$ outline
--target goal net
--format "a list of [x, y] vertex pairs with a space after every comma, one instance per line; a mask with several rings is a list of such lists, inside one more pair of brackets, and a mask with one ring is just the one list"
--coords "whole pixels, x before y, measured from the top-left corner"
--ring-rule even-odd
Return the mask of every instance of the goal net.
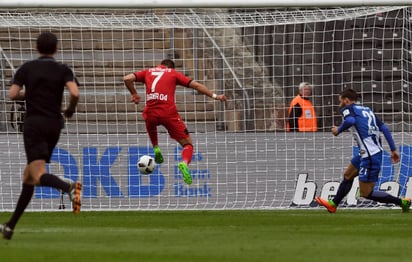
[[[387, 153], [384, 157], [382, 175], [376, 186], [397, 196], [412, 196], [409, 179], [412, 175], [411, 152], [412, 7], [387, 7], [287, 9], [115, 9], [81, 10], [61, 9], [0, 9], [0, 70], [1, 74], [0, 161], [0, 210], [13, 210], [21, 190], [21, 176], [26, 162], [21, 131], [24, 117], [24, 102], [13, 102], [6, 99], [9, 83], [17, 67], [26, 61], [37, 57], [35, 39], [41, 31], [53, 31], [59, 39], [59, 50], [55, 58], [73, 67], [80, 83], [81, 99], [75, 116], [67, 122], [48, 168], [50, 172], [83, 183], [83, 210], [167, 209], [248, 209], [316, 207], [313, 199], [316, 194], [326, 198], [335, 195], [344, 170], [357, 148], [347, 132], [335, 138], [330, 132], [331, 127], [342, 123], [338, 105], [338, 94], [346, 87], [353, 87], [361, 96], [360, 102], [371, 107], [391, 129], [402, 156], [401, 164], [393, 166]], [[195, 153], [190, 167], [194, 183], [189, 186], [184, 183], [177, 167], [182, 150], [163, 128], [159, 128], [159, 141], [165, 160], [150, 176], [138, 173], [137, 162], [141, 155], [153, 153], [141, 114], [145, 104], [134, 105], [123, 82], [124, 75], [159, 64], [165, 58], [173, 58], [179, 71], [204, 84], [216, 93], [225, 93], [229, 100], [223, 104], [187, 88], [178, 87], [176, 97], [177, 107], [193, 138]], [[311, 100], [315, 108], [318, 132], [286, 132], [287, 112], [301, 82], [309, 82], [314, 86]], [[37, 188], [30, 206], [31, 210], [55, 210], [63, 205], [70, 206], [68, 198], [49, 188]], [[357, 182], [343, 205], [373, 207], [377, 204], [357, 197]], [[136, 85], [140, 95], [145, 91], [142, 85]]]

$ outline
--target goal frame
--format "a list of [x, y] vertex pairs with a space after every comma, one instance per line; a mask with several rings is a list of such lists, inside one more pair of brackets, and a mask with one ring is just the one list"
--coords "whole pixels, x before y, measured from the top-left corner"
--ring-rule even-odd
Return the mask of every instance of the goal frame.
[[[321, 132], [313, 134], [297, 133], [288, 133], [276, 126], [272, 129], [248, 128], [249, 114], [264, 112], [263, 116], [256, 114], [255, 118], [262, 120], [267, 124], [272, 107], [263, 107], [261, 111], [248, 111], [249, 106], [244, 105], [214, 109], [217, 114], [222, 114], [228, 122], [244, 124], [243, 128], [226, 129], [217, 127], [215, 120], [195, 121], [192, 126], [208, 128], [206, 124], [212, 124], [213, 129], [205, 135], [201, 129], [190, 128], [196, 150], [195, 156], [191, 164], [196, 183], [190, 186], [183, 184], [176, 165], [179, 161], [181, 149], [174, 140], [162, 134], [159, 142], [166, 157], [166, 163], [150, 176], [140, 176], [135, 166], [138, 156], [144, 154], [152, 154], [151, 146], [146, 133], [129, 130], [113, 133], [89, 129], [91, 121], [87, 123], [87, 133], [80, 132], [75, 122], [68, 122], [53, 159], [52, 172], [74, 180], [83, 178], [84, 183], [84, 207], [90, 210], [145, 209], [228, 209], [305, 208], [316, 206], [312, 203], [314, 194], [327, 198], [335, 192], [345, 166], [349, 161], [354, 149], [348, 132], [335, 139], [329, 132], [330, 124]], [[19, 192], [20, 180], [18, 176], [8, 181], [10, 174], [20, 174], [25, 160], [21, 137], [15, 133], [9, 133], [0, 148], [9, 156], [3, 158], [5, 166], [0, 172], [0, 179], [14, 185], [8, 195], [9, 186], [4, 186], [0, 197], [14, 195], [10, 199], [1, 200], [4, 210], [10, 209]], [[220, 21], [225, 21], [223, 29], [227, 28], [226, 19], [213, 21], [213, 26], [207, 23], [198, 25], [187, 21], [196, 21], [205, 13], [213, 14], [220, 11], [209, 9], [202, 9], [200, 17], [187, 6], [176, 10], [169, 10], [161, 14], [168, 18], [184, 10], [192, 20], [185, 20], [186, 25], [199, 31], [194, 34], [196, 39], [209, 39], [203, 40], [204, 50], [212, 49], [210, 43], [215, 37], [219, 39], [220, 34], [209, 36]], [[403, 179], [398, 179], [398, 167], [394, 167], [388, 162], [389, 156], [385, 155], [385, 172], [391, 175], [381, 182], [381, 189], [402, 195], [412, 196], [412, 173], [405, 163], [400, 167]], [[233, 40], [227, 47], [240, 47], [242, 63], [237, 63], [241, 71], [240, 78], [263, 79], [255, 85], [265, 91], [275, 89], [273, 84], [267, 84], [265, 70], [259, 70], [259, 64], [251, 63], [247, 65], [245, 57], [255, 57], [252, 52], [244, 54], [246, 44], [239, 45]], [[330, 41], [330, 34], [320, 40], [309, 33], [306, 38], [301, 34], [302, 42], [297, 44], [303, 52], [293, 50], [293, 56], [300, 59], [296, 63], [292, 61], [289, 65], [315, 67], [311, 62], [305, 62], [304, 58], [312, 57], [322, 49], [312, 49], [314, 42]], [[117, 99], [100, 100], [100, 105], [92, 100], [88, 103], [98, 106], [121, 102], [126, 108], [130, 102], [124, 86], [117, 85], [111, 78], [107, 78], [102, 96], [115, 94]], [[32, 203], [32, 210], [49, 210], [55, 208], [59, 192], [36, 191], [36, 199]], [[114, 31], [123, 29], [116, 28], [117, 23], [111, 23], [102, 29], [91, 26], [88, 22], [93, 20], [85, 19], [86, 23], [80, 33], [96, 30], [102, 33], [87, 40], [94, 43], [110, 42], [114, 39], [110, 34], [109, 26]], [[314, 23], [310, 14], [306, 20], [301, 19], [301, 12], [316, 12], [315, 7], [290, 9], [278, 9], [296, 13], [298, 29], [289, 32], [295, 34], [306, 32], [305, 24]], [[396, 140], [402, 143], [399, 150], [405, 160], [411, 159], [409, 127], [394, 135]], [[112, 54], [113, 59], [124, 63], [123, 57], [116, 57], [117, 49], [96, 50], [94, 45], [85, 49], [100, 55], [92, 58], [86, 55], [86, 63], [104, 60]], [[231, 102], [254, 101], [253, 109], [263, 96], [253, 90], [248, 98], [248, 92], [237, 92], [232, 98]], [[22, 4], [10, 12], [42, 12], [41, 7], [53, 7], [53, 0], [49, 6], [35, 1], [28, 5]], [[188, 73], [201, 81], [216, 79], [236, 84], [236, 78], [217, 74], [207, 78], [197, 77], [193, 70]], [[39, 28], [54, 28], [55, 20], [46, 15], [38, 19]], [[302, 74], [291, 70], [285, 76], [324, 76], [318, 72], [301, 70]], [[83, 55], [83, 46], [73, 49], [65, 45], [67, 53], [61, 53], [64, 61], [70, 54]], [[239, 30], [244, 34], [254, 36], [260, 33], [253, 28], [261, 25], [261, 20], [257, 23], [253, 23], [243, 31]], [[102, 14], [102, 5], [92, 6], [74, 3], [70, 8], [93, 7], [97, 9], [83, 11]], [[294, 83], [281, 86], [290, 92], [281, 98], [285, 101], [292, 97], [296, 87]], [[129, 15], [137, 21], [148, 22], [137, 15], [133, 16], [131, 8], [122, 10], [121, 18]], [[131, 23], [130, 28], [157, 28], [158, 24]], [[356, 205], [357, 201], [355, 186], [345, 205]], [[352, 16], [343, 11], [344, 16], [331, 21], [354, 20], [365, 15]], [[83, 37], [73, 37], [72, 32], [63, 39], [72, 44]], [[373, 6], [374, 11], [371, 15], [378, 17], [381, 12], [386, 13], [382, 7]], [[231, 31], [221, 31], [228, 38], [236, 40], [240, 38]], [[230, 110], [239, 113], [241, 109], [246, 116], [240, 117], [226, 115]], [[71, 30], [69, 20], [61, 19], [64, 31]], [[143, 125], [141, 119], [134, 118], [126, 124], [133, 127], [136, 123]], [[342, 13], [343, 8], [320, 9], [322, 14], [331, 10]], [[191, 43], [184, 47], [191, 50], [197, 50], [197, 44]], [[279, 48], [273, 51], [277, 58], [285, 54]], [[23, 27], [31, 28], [35, 23], [31, 24], [22, 19]], [[93, 94], [101, 89], [87, 89], [87, 95]], [[220, 89], [220, 85], [210, 85], [220, 92], [230, 90]], [[21, 41], [33, 40], [35, 35], [31, 34]], [[209, 56], [220, 63], [225, 64], [218, 56]], [[134, 6], [137, 13], [139, 8], [149, 8], [150, 4], [144, 6]], [[321, 94], [314, 92], [317, 98], [324, 97], [323, 88]], [[216, 54], [221, 53], [218, 45], [213, 49]], [[127, 113], [135, 117], [135, 108], [133, 104], [133, 110]], [[277, 68], [283, 68], [287, 63], [276, 64]], [[109, 111], [109, 115], [122, 116], [116, 112]], [[391, 6], [386, 9], [398, 9], [402, 6]], [[323, 82], [310, 81], [320, 87]], [[186, 35], [177, 36], [172, 33], [174, 37], [185, 39]], [[240, 20], [236, 20], [240, 29], [243, 25]], [[401, 98], [409, 104], [412, 99]], [[309, 56], [304, 57], [305, 50], [306, 46]], [[173, 19], [173, 25], [167, 25], [174, 28], [177, 24]], [[13, 39], [14, 35], [9, 33], [8, 39]], [[153, 61], [160, 59], [156, 57], [147, 59]], [[3, 27], [13, 27], [3, 22]], [[374, 207], [369, 202], [363, 206]], [[261, 9], [268, 13], [273, 9]], [[67, 11], [59, 8], [57, 13]], [[235, 62], [236, 54], [230, 57]], [[162, 53], [163, 56], [176, 53]], [[339, 114], [336, 123], [342, 118]], [[134, 41], [135, 36], [127, 38]], [[20, 59], [28, 57], [25, 53]], [[83, 80], [89, 84], [94, 81]], [[115, 79], [121, 79], [117, 73]], [[339, 91], [334, 89], [334, 96]], [[145, 61], [136, 59], [129, 59], [135, 61]], [[320, 58], [315, 62], [322, 63]], [[277, 96], [266, 96], [271, 99]], [[101, 71], [107, 70], [105, 65]], [[11, 161], [17, 155], [17, 160]], [[254, 17], [260, 18], [259, 14]]]
[[89, 0], [85, 1], [81, 0], [64, 1], [56, 0], [2, 0], [0, 3], [0, 8], [250, 8], [273, 7], [281, 7], [285, 8], [294, 7], [335, 7], [372, 6], [411, 6], [410, 0], [344, 0], [337, 2], [333, 0], [316, 0], [315, 2], [308, 0], [292, 0], [288, 1], [276, 0], [258, 0], [252, 1], [242, 0], [238, 1], [234, 0], [223, 1], [217, 0], [206, 1], [200, 0], [193, 0], [189, 2], [185, 0], [108, 0], [104, 1], [94, 0]]

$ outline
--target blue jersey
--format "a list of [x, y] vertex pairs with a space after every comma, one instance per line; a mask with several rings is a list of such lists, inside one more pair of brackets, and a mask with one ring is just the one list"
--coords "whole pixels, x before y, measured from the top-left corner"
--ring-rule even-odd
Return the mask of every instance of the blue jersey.
[[357, 144], [359, 149], [359, 153], [362, 158], [370, 157], [374, 155], [383, 151], [381, 142], [380, 135], [381, 130], [384, 125], [380, 119], [376, 117], [372, 110], [368, 107], [363, 106], [356, 104], [351, 104], [342, 108], [342, 112], [344, 120], [342, 124], [339, 126], [338, 131], [340, 133], [348, 128], [351, 132]]

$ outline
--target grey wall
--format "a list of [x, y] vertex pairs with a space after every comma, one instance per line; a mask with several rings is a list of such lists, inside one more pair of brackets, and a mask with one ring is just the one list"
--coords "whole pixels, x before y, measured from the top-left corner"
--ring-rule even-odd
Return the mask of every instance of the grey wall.
[[[237, 133], [193, 134], [196, 152], [190, 167], [193, 174], [193, 183], [190, 187], [184, 184], [177, 169], [180, 153], [176, 143], [163, 133], [160, 136], [160, 144], [166, 160], [151, 176], [138, 174], [136, 164], [138, 157], [143, 154], [151, 153], [146, 134], [112, 135], [84, 135], [76, 136], [63, 134], [53, 158], [50, 168], [51, 172], [69, 178], [82, 180], [84, 185], [83, 198], [83, 210], [122, 209], [218, 209], [310, 207], [315, 206], [312, 200], [315, 194], [327, 197], [334, 194], [352, 153], [352, 140], [348, 132], [335, 139], [330, 133]], [[20, 134], [1, 135], [0, 150], [0, 210], [12, 210], [20, 193], [21, 175], [25, 162], [25, 155]], [[412, 174], [409, 167], [410, 155], [410, 138], [403, 134], [396, 134], [395, 138], [402, 147], [403, 164], [394, 166], [384, 162], [383, 186], [394, 194], [412, 195], [407, 189], [408, 176]], [[53, 210], [58, 208], [60, 198], [58, 193], [45, 190], [43, 192], [37, 191], [30, 207], [35, 210]], [[355, 197], [356, 187], [348, 200], [349, 205], [358, 204]], [[66, 207], [70, 207], [68, 196], [63, 196]], [[369, 204], [363, 201], [362, 205]]]

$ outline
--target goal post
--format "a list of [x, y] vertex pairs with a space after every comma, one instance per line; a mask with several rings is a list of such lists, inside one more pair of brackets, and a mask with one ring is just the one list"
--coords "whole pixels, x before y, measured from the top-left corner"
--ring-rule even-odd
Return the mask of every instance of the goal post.
[[53, 0], [2, 0], [0, 3], [0, 8], [75, 8], [159, 8], [257, 8], [280, 7], [286, 8], [295, 7], [330, 7], [377, 6], [410, 6], [410, 0], [343, 0], [338, 3], [332, 0], [317, 0], [316, 2], [305, 0], [291, 0], [287, 1], [275, 0], [256, 0], [252, 2], [248, 1], [235, 1], [231, 0], [227, 1], [211, 0], [212, 1], [191, 0], [189, 4], [186, 0], [145, 0], [141, 1], [137, 0], [109, 0], [105, 1], [91, 0], [84, 1], [80, 0], [65, 1]]
[[[31, 6], [25, 1], [14, 1], [14, 8], [8, 8], [7, 1], [0, 2], [0, 72], [2, 77], [0, 103], [0, 210], [13, 210], [20, 192], [22, 171], [26, 162], [20, 125], [24, 115], [20, 105], [7, 100], [8, 84], [17, 67], [26, 61], [37, 57], [35, 40], [39, 33], [46, 30], [54, 32], [60, 41], [56, 59], [72, 67], [80, 82], [81, 99], [75, 116], [67, 122], [48, 168], [52, 173], [83, 182], [83, 206], [84, 210], [175, 209], [239, 209], [304, 208], [315, 207], [313, 199], [316, 194], [326, 198], [335, 194], [345, 168], [356, 149], [348, 132], [334, 138], [329, 130], [342, 121], [338, 108], [338, 95], [344, 87], [354, 87], [361, 96], [361, 103], [370, 106], [391, 129], [402, 156], [401, 164], [393, 166], [385, 153], [382, 175], [376, 187], [398, 196], [412, 196], [411, 142], [412, 22], [412, 7], [403, 7], [400, 0], [392, 6], [368, 6], [360, 0], [358, 7], [276, 8], [220, 8], [130, 9], [44, 8], [42, 1], [33, 1], [38, 6]], [[179, 87], [176, 96], [177, 107], [193, 138], [195, 153], [190, 167], [194, 183], [189, 186], [184, 183], [177, 167], [182, 150], [163, 128], [159, 128], [159, 144], [166, 160], [150, 176], [138, 174], [137, 161], [141, 155], [153, 153], [141, 114], [144, 104], [134, 106], [122, 80], [124, 75], [158, 64], [164, 58], [174, 59], [178, 70], [209, 87], [216, 93], [225, 93], [229, 98], [226, 103], [216, 102], [187, 88]], [[314, 85], [312, 100], [315, 107], [319, 131], [303, 133], [286, 132], [287, 111], [300, 83], [305, 81]], [[31, 210], [54, 210], [60, 206], [60, 193], [47, 188], [37, 188], [30, 206]], [[377, 207], [375, 203], [356, 198], [356, 184], [343, 206]], [[143, 85], [136, 85], [138, 92], [143, 95]], [[48, 1], [51, 7], [58, 7], [55, 1]], [[304, 1], [290, 1], [292, 6]], [[125, 1], [117, 1], [120, 8]]]

